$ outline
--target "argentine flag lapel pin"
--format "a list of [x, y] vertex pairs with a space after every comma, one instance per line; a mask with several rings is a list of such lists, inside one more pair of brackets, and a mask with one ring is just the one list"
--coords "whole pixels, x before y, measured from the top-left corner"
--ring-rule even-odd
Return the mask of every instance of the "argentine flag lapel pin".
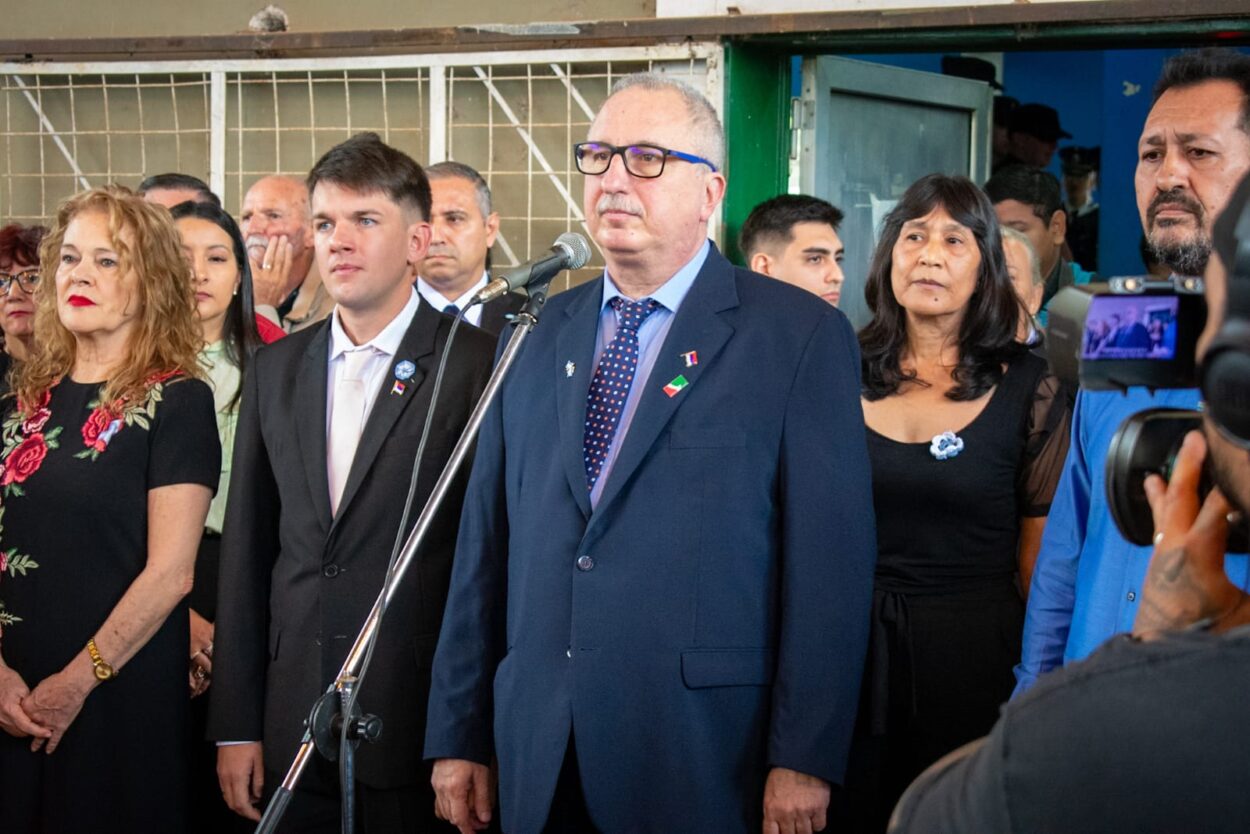
[[406, 389], [405, 381], [409, 380], [415, 373], [416, 367], [414, 363], [408, 360], [404, 360], [396, 364], [394, 371], [395, 378], [390, 392], [392, 396], [402, 396]]

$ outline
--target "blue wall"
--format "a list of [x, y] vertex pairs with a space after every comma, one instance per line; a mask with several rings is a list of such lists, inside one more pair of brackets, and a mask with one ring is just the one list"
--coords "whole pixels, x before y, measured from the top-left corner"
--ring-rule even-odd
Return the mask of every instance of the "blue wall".
[[[1003, 56], [1004, 93], [1024, 103], [1042, 103], [1059, 111], [1061, 126], [1074, 137], [1060, 140], [1060, 145], [1093, 146], [1103, 144], [1102, 94], [1104, 73], [1103, 51], [1063, 52], [1008, 53]], [[1047, 170], [1061, 179], [1060, 160], [1057, 153]]]
[[[1136, 204], [1134, 180], [1137, 161], [1137, 143], [1151, 106], [1151, 91], [1166, 59], [1181, 50], [1150, 50], [1112, 51], [1105, 53], [1102, 97], [1104, 136], [1101, 165], [1100, 216], [1099, 257], [1103, 277], [1119, 274], [1139, 274], [1144, 271], [1139, 250], [1142, 227]], [[1115, 224], [1108, 224], [1108, 218], [1115, 218]]]
[[[1134, 190], [1137, 140], [1150, 108], [1151, 89], [1167, 58], [1181, 50], [1173, 49], [1054, 52], [1007, 52], [1003, 60], [1004, 93], [1026, 103], [1037, 102], [1056, 108], [1062, 125], [1074, 137], [1059, 144], [1098, 145], [1102, 148], [1100, 182], [1097, 197], [1101, 205], [1100, 222], [1099, 271], [1103, 277], [1144, 272], [1138, 249], [1141, 231]], [[850, 55], [845, 57], [940, 73], [941, 53], [884, 55]], [[1057, 154], [1049, 169], [1059, 176], [1059, 160]]]

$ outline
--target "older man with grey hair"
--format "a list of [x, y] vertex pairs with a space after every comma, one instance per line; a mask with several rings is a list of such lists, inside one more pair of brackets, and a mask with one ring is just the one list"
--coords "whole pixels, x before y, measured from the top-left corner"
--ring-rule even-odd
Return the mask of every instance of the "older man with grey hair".
[[294, 332], [316, 324], [329, 315], [334, 305], [316, 267], [308, 189], [302, 179], [281, 175], [262, 177], [247, 190], [243, 201], [240, 224], [245, 240], [251, 269], [256, 311], [288, 332]]
[[1002, 230], [1004, 255], [1009, 275], [1022, 308], [1017, 331], [1018, 340], [1032, 347], [1042, 343], [1042, 334], [1036, 319], [1041, 303], [1045, 287], [1038, 256], [1027, 235], [1013, 228], [1003, 226]]
[[619, 83], [572, 154], [584, 181], [584, 215], [607, 264], [601, 278], [553, 297], [483, 425], [462, 521], [448, 602], [434, 665], [426, 741], [440, 815], [468, 834], [493, 818], [491, 760], [497, 757], [502, 828], [512, 834], [615, 832], [805, 833], [824, 829], [831, 785], [843, 779], [864, 659], [876, 543], [854, 333], [842, 313], [803, 290], [732, 266], [707, 239], [725, 189], [723, 137], [715, 108], [696, 90], [660, 75], [639, 75]]

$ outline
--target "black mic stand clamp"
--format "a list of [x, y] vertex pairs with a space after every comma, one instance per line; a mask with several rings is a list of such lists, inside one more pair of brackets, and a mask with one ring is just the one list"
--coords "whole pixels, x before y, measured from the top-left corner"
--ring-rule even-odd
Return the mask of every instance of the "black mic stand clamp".
[[[361, 741], [374, 742], [381, 736], [383, 725], [381, 718], [371, 714], [363, 714], [359, 703], [352, 704], [350, 722], [344, 712], [351, 700], [357, 678], [352, 675], [347, 675], [336, 682], [334, 691], [325, 693], [316, 701], [307, 721], [317, 750], [328, 761], [338, 761], [341, 747], [344, 755], [349, 755]], [[345, 749], [340, 743], [344, 736], [344, 724], [346, 720], [347, 725], [345, 738], [350, 743]]]
[[364, 713], [353, 696], [358, 679], [355, 675], [345, 674], [336, 680], [334, 690], [324, 693], [316, 702], [306, 723], [318, 753], [327, 760], [340, 762], [342, 806], [342, 831], [346, 834], [355, 830], [355, 775], [354, 756], [356, 748], [362, 740], [372, 742], [381, 737], [382, 721], [378, 716]]

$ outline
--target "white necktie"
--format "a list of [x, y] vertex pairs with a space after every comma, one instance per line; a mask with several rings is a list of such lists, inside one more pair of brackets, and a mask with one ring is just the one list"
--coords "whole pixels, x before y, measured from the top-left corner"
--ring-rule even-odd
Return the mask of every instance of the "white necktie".
[[329, 433], [330, 463], [328, 475], [332, 515], [336, 515], [363, 428], [364, 417], [367, 400], [364, 376], [365, 365], [373, 355], [373, 348], [366, 348], [348, 351], [343, 354], [344, 366], [336, 381]]

